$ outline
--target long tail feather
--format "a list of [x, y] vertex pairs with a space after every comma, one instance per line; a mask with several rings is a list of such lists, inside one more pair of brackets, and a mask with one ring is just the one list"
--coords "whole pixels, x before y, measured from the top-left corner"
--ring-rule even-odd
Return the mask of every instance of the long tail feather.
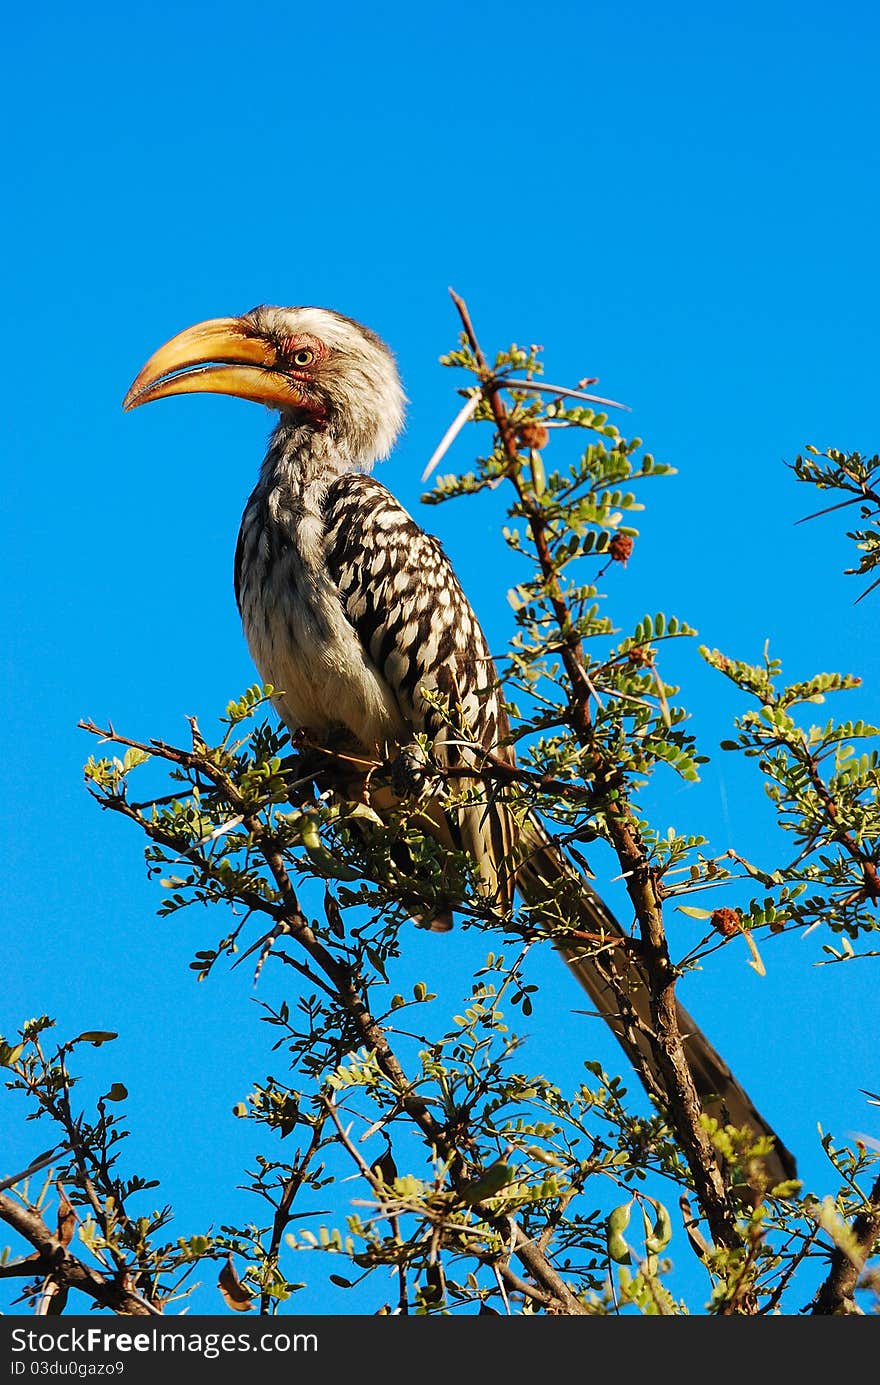
[[[632, 948], [620, 946], [626, 933], [599, 895], [533, 817], [525, 824], [520, 837], [522, 864], [517, 867], [517, 886], [527, 906], [562, 908], [569, 919], [573, 902], [580, 928], [591, 935], [588, 946], [558, 944], [558, 948], [598, 1012], [613, 1031], [650, 1094], [665, 1097], [663, 1074], [656, 1060], [649, 1037], [652, 1026], [647, 977]], [[723, 1124], [749, 1128], [758, 1136], [769, 1136], [775, 1148], [763, 1158], [764, 1174], [771, 1186], [796, 1177], [796, 1161], [687, 1010], [678, 1003], [677, 1021], [694, 1084], [704, 1110]]]

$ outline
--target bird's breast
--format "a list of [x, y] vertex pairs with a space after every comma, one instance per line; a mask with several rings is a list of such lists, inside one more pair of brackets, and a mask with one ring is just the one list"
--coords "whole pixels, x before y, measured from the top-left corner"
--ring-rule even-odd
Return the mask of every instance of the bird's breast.
[[273, 685], [278, 712], [291, 730], [306, 729], [320, 737], [335, 727], [345, 727], [368, 752], [406, 737], [404, 720], [386, 682], [379, 675], [346, 615], [337, 586], [330, 577], [325, 559], [325, 532], [321, 512], [303, 503], [291, 505], [255, 493], [244, 512], [236, 557], [236, 592], [248, 647], [262, 680]]

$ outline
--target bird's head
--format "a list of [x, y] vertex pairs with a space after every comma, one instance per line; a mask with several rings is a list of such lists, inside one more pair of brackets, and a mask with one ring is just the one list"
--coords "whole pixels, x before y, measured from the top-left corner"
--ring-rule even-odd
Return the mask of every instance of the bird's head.
[[122, 404], [125, 410], [171, 395], [201, 392], [229, 394], [263, 404], [281, 413], [282, 420], [329, 434], [337, 446], [342, 447], [355, 465], [366, 467], [389, 452], [402, 426], [405, 399], [393, 355], [374, 332], [349, 318], [323, 308], [259, 306], [239, 317], [212, 319], [181, 332], [157, 350], [137, 375]]

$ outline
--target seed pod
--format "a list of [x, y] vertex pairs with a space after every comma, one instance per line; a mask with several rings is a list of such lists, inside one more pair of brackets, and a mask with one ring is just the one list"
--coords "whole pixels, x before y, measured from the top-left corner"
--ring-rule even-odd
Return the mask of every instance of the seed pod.
[[240, 1280], [231, 1254], [228, 1254], [226, 1263], [220, 1272], [218, 1280], [218, 1288], [228, 1307], [237, 1312], [251, 1311], [254, 1296], [251, 1292]]
[[668, 1211], [662, 1203], [656, 1203], [657, 1214], [652, 1233], [646, 1237], [645, 1242], [646, 1250], [652, 1253], [661, 1253], [671, 1241], [672, 1229], [671, 1219]]
[[609, 1214], [606, 1224], [606, 1235], [609, 1257], [619, 1264], [629, 1264], [631, 1257], [631, 1251], [622, 1233], [629, 1223], [633, 1202], [631, 1198], [630, 1201], [617, 1207]]
[[301, 840], [304, 847], [309, 851], [316, 850], [320, 850], [322, 845], [319, 833], [317, 822], [312, 818], [304, 815], [304, 819], [300, 826]]
[[504, 1159], [499, 1159], [492, 1164], [476, 1179], [464, 1188], [461, 1193], [462, 1201], [469, 1206], [475, 1205], [484, 1199], [496, 1195], [511, 1181], [512, 1171]]
[[530, 455], [530, 464], [532, 479], [532, 483], [535, 494], [539, 496], [543, 495], [546, 489], [546, 477], [544, 467], [539, 453], [533, 450]]

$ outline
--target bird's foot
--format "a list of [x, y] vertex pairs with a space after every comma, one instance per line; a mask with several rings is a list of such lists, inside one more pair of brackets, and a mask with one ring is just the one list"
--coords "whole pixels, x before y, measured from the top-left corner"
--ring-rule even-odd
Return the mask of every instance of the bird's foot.
[[436, 775], [427, 764], [424, 753], [417, 743], [404, 748], [388, 762], [389, 783], [393, 793], [398, 799], [421, 798], [429, 793], [433, 796], [437, 796], [439, 786]]

